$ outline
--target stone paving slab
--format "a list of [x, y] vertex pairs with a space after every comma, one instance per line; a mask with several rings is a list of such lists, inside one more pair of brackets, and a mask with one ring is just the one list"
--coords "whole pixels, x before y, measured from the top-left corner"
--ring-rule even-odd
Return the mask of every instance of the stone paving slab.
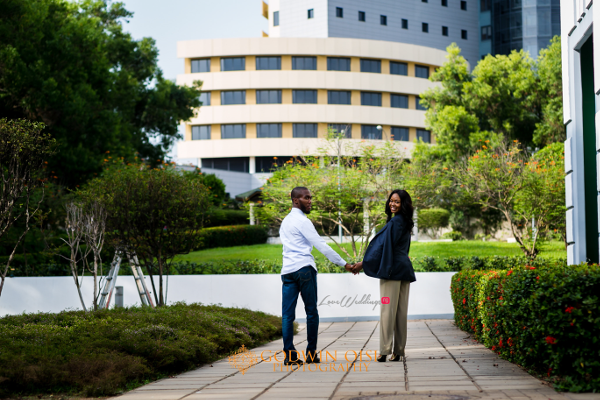
[[[251, 350], [257, 357], [258, 362], [242, 373], [236, 369], [225, 359], [179, 375], [149, 384], [118, 397], [125, 400], [182, 400], [227, 399], [267, 400], [272, 399], [351, 400], [381, 399], [390, 400], [468, 400], [472, 399], [493, 400], [600, 400], [600, 394], [577, 394], [557, 392], [519, 367], [499, 358], [492, 352], [455, 327], [451, 320], [417, 320], [408, 322], [408, 338], [405, 361], [379, 363], [374, 360], [379, 350], [379, 327], [377, 321], [361, 322], [321, 323], [319, 329], [319, 346], [322, 363], [295, 367], [283, 366], [282, 341], [278, 340]], [[306, 344], [304, 326], [295, 339], [298, 350], [303, 351]]]

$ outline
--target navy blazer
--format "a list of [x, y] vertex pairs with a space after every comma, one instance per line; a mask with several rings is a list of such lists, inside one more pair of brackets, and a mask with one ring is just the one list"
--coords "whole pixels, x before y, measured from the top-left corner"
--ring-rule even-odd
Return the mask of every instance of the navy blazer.
[[408, 255], [410, 249], [411, 235], [411, 229], [406, 223], [403, 215], [396, 215], [377, 233], [370, 243], [366, 251], [363, 261], [363, 268], [366, 275], [376, 278], [390, 280], [399, 280], [411, 282], [416, 281], [414, 270]]

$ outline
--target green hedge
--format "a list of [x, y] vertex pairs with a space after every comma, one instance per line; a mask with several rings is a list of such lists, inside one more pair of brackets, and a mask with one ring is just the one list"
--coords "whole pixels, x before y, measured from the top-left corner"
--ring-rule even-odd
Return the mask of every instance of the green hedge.
[[445, 258], [430, 256], [425, 256], [421, 257], [410, 257], [415, 271], [420, 272], [448, 272], [466, 270], [501, 270], [513, 268], [527, 264], [534, 266], [559, 265], [566, 265], [566, 259], [546, 259], [539, 257], [532, 261], [524, 256], [473, 256], [469, 257], [463, 256]]
[[474, 334], [479, 341], [502, 357], [548, 377], [557, 389], [577, 392], [588, 391], [600, 392], [600, 266], [583, 264], [575, 266], [557, 265], [536, 267], [528, 265], [501, 271], [463, 271], [453, 275], [451, 291], [455, 312], [455, 320], [458, 327]]
[[198, 250], [221, 247], [228, 247], [248, 245], [261, 244], [266, 243], [268, 236], [268, 230], [264, 226], [256, 225], [237, 225], [235, 226], [225, 226], [206, 228], [201, 231], [202, 245]]
[[[171, 271], [173, 275], [191, 275], [214, 274], [280, 274], [282, 266], [281, 262], [274, 262], [255, 259], [257, 260], [240, 260], [220, 261], [217, 263], [201, 263], [185, 262], [173, 263]], [[320, 273], [347, 273], [344, 267], [341, 267], [329, 262], [324, 263], [317, 263], [317, 268]], [[131, 274], [130, 269], [126, 273]]]
[[204, 226], [208, 228], [209, 227], [225, 226], [238, 225], [249, 225], [249, 214], [248, 210], [224, 209], [216, 208], [212, 208], [206, 215], [206, 220]]
[[139, 385], [144, 382], [187, 370], [226, 356], [243, 345], [252, 348], [281, 336], [281, 318], [259, 312], [242, 309], [180, 303], [155, 309], [139, 308], [104, 310], [95, 312], [71, 311], [55, 314], [39, 313], [4, 317], [0, 319], [0, 398], [10, 397], [19, 398], [25, 394], [51, 393], [84, 394], [88, 396], [112, 395]]

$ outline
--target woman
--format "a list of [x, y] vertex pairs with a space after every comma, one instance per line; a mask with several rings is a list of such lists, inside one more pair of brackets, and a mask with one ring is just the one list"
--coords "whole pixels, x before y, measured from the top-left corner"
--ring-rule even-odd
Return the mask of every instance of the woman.
[[414, 271], [408, 255], [410, 249], [411, 235], [414, 226], [412, 201], [410, 195], [404, 190], [397, 189], [391, 193], [385, 207], [385, 212], [387, 216], [387, 224], [378, 232], [369, 245], [365, 254], [363, 261], [356, 264], [353, 269], [353, 273], [357, 273], [363, 268], [366, 275], [380, 279], [380, 293], [382, 300], [380, 311], [380, 354], [376, 361], [385, 362], [387, 355], [391, 354], [390, 361], [399, 361], [405, 354], [405, 348], [407, 336], [407, 313], [410, 282], [416, 281]]

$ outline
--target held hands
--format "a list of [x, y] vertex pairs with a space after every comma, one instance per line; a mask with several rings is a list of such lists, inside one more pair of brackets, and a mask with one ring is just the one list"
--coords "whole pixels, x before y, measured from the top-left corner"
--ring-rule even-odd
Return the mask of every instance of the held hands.
[[362, 270], [362, 262], [358, 262], [358, 263], [352, 265], [350, 264], [346, 264], [345, 267], [346, 270], [356, 275]]

